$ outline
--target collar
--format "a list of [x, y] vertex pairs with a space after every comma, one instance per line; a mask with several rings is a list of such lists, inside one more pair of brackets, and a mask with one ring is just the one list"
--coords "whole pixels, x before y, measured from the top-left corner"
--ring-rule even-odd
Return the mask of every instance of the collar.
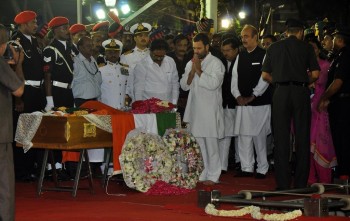
[[250, 51], [247, 49], [246, 49], [248, 53], [250, 53], [254, 51], [258, 46], [258, 44], [254, 49]]
[[32, 37], [29, 35], [21, 33], [31, 42], [32, 42]]
[[140, 49], [136, 46], [134, 49], [135, 51], [142, 52], [146, 52], [150, 49], [148, 48], [143, 49], [145, 50]]
[[67, 48], [67, 42], [66, 41], [58, 40], [57, 38], [57, 41], [61, 43], [61, 45], [62, 43], [66, 50]]

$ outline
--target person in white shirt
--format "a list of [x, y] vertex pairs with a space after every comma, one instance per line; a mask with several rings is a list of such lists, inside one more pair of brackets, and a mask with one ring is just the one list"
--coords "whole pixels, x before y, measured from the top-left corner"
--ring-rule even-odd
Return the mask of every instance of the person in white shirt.
[[100, 67], [102, 77], [101, 92], [101, 96], [99, 100], [103, 103], [108, 105], [114, 108], [119, 109], [123, 108], [125, 105], [125, 101], [126, 87], [128, 76], [128, 72], [124, 65], [118, 63], [119, 58], [123, 45], [120, 41], [113, 39], [108, 39], [101, 44], [105, 49], [105, 55], [107, 62], [106, 66]]
[[184, 116], [184, 121], [189, 123], [188, 129], [194, 136], [201, 149], [204, 163], [204, 170], [198, 179], [206, 185], [213, 185], [218, 182], [221, 172], [221, 162], [219, 154], [219, 139], [224, 138], [224, 116], [222, 104], [222, 85], [225, 71], [225, 67], [220, 60], [212, 55], [209, 51], [209, 39], [206, 34], [200, 33], [193, 38], [193, 44], [194, 56], [192, 60], [187, 63], [184, 74], [180, 81], [181, 88], [185, 91], [190, 91]]
[[136, 64], [141, 63], [142, 60], [150, 54], [148, 47], [149, 41], [149, 34], [152, 28], [150, 24], [146, 23], [136, 23], [138, 24], [134, 24], [130, 29], [130, 32], [133, 33], [136, 45], [134, 49], [123, 54], [120, 58], [120, 62], [128, 66], [129, 78], [128, 77], [127, 89], [127, 93], [129, 97], [133, 100], [134, 100], [133, 88], [134, 84], [133, 82], [134, 80], [134, 76], [133, 71], [135, 67]]
[[175, 62], [172, 58], [166, 55], [168, 49], [168, 45], [166, 41], [162, 39], [157, 39], [152, 42], [150, 48], [150, 55], [145, 58], [142, 63], [136, 64], [134, 71], [134, 92], [135, 100], [144, 100], [149, 99], [153, 97], [176, 104], [178, 99], [179, 93], [179, 89], [178, 74]]

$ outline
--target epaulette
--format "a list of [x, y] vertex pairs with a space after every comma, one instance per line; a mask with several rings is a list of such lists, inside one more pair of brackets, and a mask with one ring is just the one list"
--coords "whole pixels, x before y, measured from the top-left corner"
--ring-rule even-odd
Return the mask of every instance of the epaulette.
[[129, 68], [129, 65], [125, 64], [119, 62], [120, 65], [125, 68]]
[[101, 63], [99, 64], [98, 65], [99, 68], [106, 66], [106, 64], [105, 63]]
[[130, 50], [124, 53], [122, 54], [127, 55], [133, 52], [135, 50]]

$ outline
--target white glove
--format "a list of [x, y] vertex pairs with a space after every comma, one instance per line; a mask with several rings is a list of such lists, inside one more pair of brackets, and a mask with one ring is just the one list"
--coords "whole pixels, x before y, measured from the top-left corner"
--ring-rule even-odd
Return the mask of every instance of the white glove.
[[46, 112], [51, 111], [54, 106], [53, 99], [53, 97], [51, 96], [46, 96], [47, 103], [45, 109]]

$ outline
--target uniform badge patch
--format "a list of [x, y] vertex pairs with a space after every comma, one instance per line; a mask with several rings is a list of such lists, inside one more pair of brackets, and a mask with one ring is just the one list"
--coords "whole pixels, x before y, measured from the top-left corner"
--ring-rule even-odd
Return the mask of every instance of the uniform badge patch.
[[51, 57], [45, 57], [44, 55], [44, 61], [47, 62], [51, 62]]

